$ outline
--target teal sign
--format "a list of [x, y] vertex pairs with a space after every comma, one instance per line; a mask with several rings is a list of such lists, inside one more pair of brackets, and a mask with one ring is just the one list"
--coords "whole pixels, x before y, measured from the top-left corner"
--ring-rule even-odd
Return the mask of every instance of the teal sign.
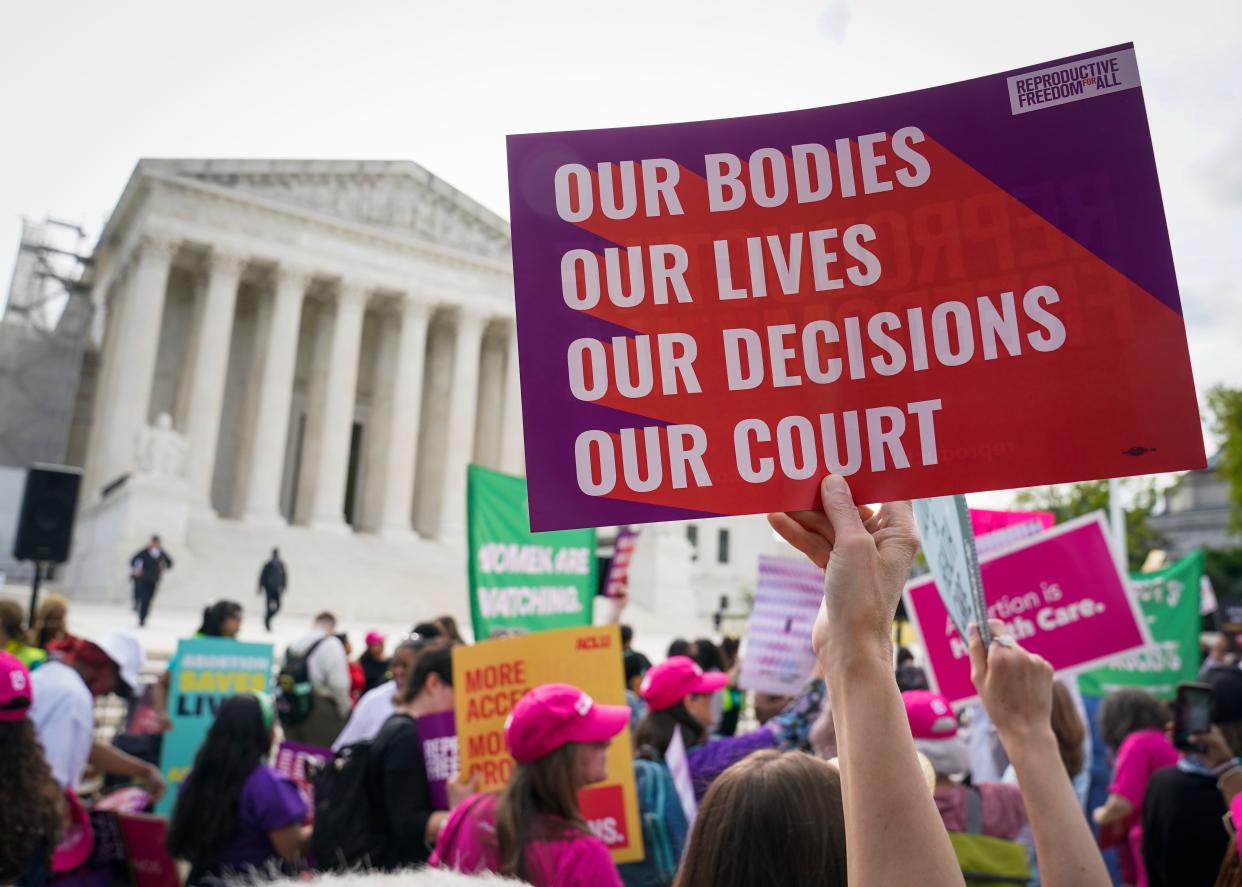
[[469, 574], [473, 626], [476, 640], [489, 639], [498, 628], [534, 631], [591, 625], [593, 601], [598, 586], [595, 529], [582, 529], [534, 533], [530, 532], [526, 480], [471, 465], [467, 478]]
[[169, 790], [156, 808], [157, 815], [167, 816], [171, 814], [180, 787], [193, 764], [195, 756], [223, 701], [235, 695], [247, 693], [270, 693], [272, 688], [273, 650], [270, 644], [240, 642], [227, 638], [204, 637], [181, 640], [170, 666], [169, 715], [173, 725], [163, 738], [160, 768]]

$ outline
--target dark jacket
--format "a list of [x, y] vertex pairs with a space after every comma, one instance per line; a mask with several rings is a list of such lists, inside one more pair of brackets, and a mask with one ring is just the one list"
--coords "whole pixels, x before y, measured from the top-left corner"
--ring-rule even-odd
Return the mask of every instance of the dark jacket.
[[130, 562], [132, 578], [136, 581], [153, 584], [158, 583], [164, 570], [172, 568], [173, 562], [165, 550], [161, 547], [158, 557], [152, 554], [149, 548], [142, 549], [132, 557]]
[[283, 592], [287, 585], [287, 573], [283, 561], [273, 558], [264, 564], [259, 580], [259, 584], [265, 591], [276, 592]]
[[388, 718], [373, 742], [368, 763], [368, 791], [376, 816], [379, 846], [372, 857], [372, 864], [379, 869], [392, 870], [426, 863], [431, 850], [424, 837], [427, 823], [435, 809], [432, 803], [417, 722], [406, 713], [397, 713]]

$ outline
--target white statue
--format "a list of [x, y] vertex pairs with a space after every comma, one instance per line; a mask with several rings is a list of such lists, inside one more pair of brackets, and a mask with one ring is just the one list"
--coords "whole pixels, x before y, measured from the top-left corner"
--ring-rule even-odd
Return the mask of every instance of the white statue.
[[174, 430], [171, 416], [166, 412], [159, 415], [154, 426], [145, 426], [139, 434], [136, 457], [136, 475], [180, 481], [184, 479], [187, 443], [181, 434]]

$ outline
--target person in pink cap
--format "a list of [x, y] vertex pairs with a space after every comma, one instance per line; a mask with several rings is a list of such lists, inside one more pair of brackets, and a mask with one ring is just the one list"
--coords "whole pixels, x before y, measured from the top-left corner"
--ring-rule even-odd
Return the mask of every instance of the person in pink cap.
[[358, 661], [363, 673], [364, 681], [363, 693], [368, 692], [376, 688], [387, 680], [391, 661], [384, 655], [385, 641], [385, 636], [378, 631], [373, 630], [366, 633], [365, 640], [366, 648], [361, 655]]
[[629, 707], [596, 704], [587, 693], [567, 684], [545, 684], [530, 690], [514, 707], [505, 726], [505, 741], [516, 765], [506, 787], [498, 794], [477, 794], [457, 807], [444, 825], [429, 863], [471, 874], [488, 871], [516, 877], [539, 887], [621, 887], [622, 882], [605, 843], [590, 832], [578, 806], [578, 790], [608, 778], [606, 755], [609, 743], [628, 726]]
[[688, 656], [673, 656], [647, 671], [639, 688], [648, 710], [637, 728], [635, 740], [640, 756], [663, 761], [676, 731], [680, 731], [696, 799], [701, 800], [715, 778], [734, 763], [759, 750], [771, 748], [800, 748], [806, 745], [810, 728], [823, 706], [824, 682], [811, 680], [805, 691], [780, 714], [767, 721], [759, 730], [740, 736], [708, 741], [714, 722], [712, 696], [728, 684], [729, 676], [723, 672], [705, 672]]
[[959, 722], [946, 697], [928, 690], [910, 690], [901, 694], [916, 747], [931, 763], [936, 774], [935, 801], [946, 828], [953, 832], [968, 832], [968, 810], [973, 804], [968, 795], [973, 792], [979, 797], [979, 826], [981, 834], [1012, 841], [1017, 840], [1027, 822], [1026, 812], [1021, 793], [1016, 785], [988, 782], [969, 787], [955, 781], [970, 771], [969, 752], [965, 739], [959, 735]]
[[42, 883], [52, 872], [53, 858], [64, 827], [66, 799], [45, 758], [32, 723], [27, 716], [33, 701], [33, 689], [30, 672], [18, 658], [7, 652], [0, 652], [0, 883]]

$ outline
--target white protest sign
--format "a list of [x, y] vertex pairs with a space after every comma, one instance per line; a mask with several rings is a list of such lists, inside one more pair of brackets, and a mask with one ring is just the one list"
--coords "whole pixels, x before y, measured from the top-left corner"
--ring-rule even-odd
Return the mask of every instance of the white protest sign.
[[786, 696], [797, 696], [816, 665], [810, 641], [812, 631], [824, 593], [824, 572], [806, 560], [760, 555], [756, 594], [746, 633], [747, 644], [738, 679], [740, 688]]
[[964, 495], [914, 500], [913, 507], [922, 540], [923, 550], [937, 589], [961, 637], [967, 637], [967, 626], [972, 622], [978, 625], [985, 645], [991, 642], [977, 552], [969, 512]]

